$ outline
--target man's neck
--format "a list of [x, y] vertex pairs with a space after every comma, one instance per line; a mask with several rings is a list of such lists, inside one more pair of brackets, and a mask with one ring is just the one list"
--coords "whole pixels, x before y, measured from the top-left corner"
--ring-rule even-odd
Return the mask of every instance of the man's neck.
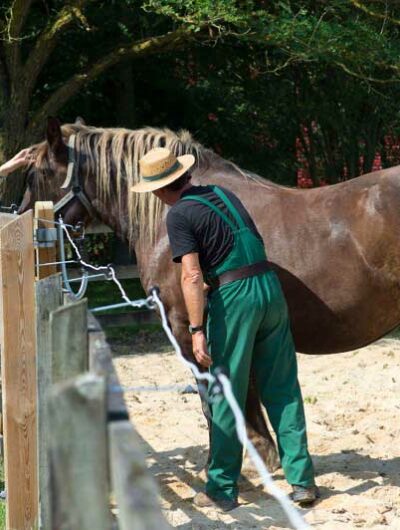
[[184, 195], [182, 194], [194, 187], [189, 181], [180, 191], [179, 199], [182, 195]]
[[176, 193], [176, 199], [174, 202], [174, 203], [178, 201], [180, 201], [179, 200], [185, 192], [189, 190], [194, 187], [189, 181], [182, 189], [177, 192]]

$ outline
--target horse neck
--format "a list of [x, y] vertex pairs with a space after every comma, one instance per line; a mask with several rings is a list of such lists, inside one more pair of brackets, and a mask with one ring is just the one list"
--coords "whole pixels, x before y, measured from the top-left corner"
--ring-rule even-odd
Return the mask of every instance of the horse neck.
[[129, 232], [128, 213], [126, 207], [121, 209], [121, 205], [115, 198], [111, 197], [104, 198], [94, 197], [91, 202], [101, 222], [110, 227], [115, 233], [117, 237], [127, 243], [129, 243]]

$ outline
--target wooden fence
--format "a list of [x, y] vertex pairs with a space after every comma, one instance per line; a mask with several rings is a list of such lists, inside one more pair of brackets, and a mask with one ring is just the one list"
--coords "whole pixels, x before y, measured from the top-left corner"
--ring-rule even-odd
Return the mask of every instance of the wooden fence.
[[[4, 439], [4, 462], [7, 500], [6, 515], [6, 530], [107, 530], [116, 529], [161, 530], [169, 528], [159, 508], [155, 483], [147, 470], [138, 437], [129, 419], [122, 392], [118, 392], [119, 383], [113, 364], [110, 350], [98, 322], [88, 313], [86, 300], [71, 302], [63, 300], [60, 275], [52, 274], [35, 280], [35, 249], [33, 237], [34, 222], [32, 211], [19, 216], [0, 214], [0, 328]], [[110, 498], [115, 500], [118, 516], [113, 516], [110, 507]], [[47, 247], [46, 254], [51, 254], [51, 248]], [[36, 249], [39, 254], [44, 250]]]

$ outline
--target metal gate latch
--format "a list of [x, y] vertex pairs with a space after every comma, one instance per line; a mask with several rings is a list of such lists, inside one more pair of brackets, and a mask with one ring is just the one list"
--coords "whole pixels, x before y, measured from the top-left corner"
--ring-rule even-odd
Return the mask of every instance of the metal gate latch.
[[35, 237], [37, 244], [38, 248], [50, 248], [54, 246], [54, 242], [58, 240], [57, 232], [57, 228], [38, 228], [36, 231]]

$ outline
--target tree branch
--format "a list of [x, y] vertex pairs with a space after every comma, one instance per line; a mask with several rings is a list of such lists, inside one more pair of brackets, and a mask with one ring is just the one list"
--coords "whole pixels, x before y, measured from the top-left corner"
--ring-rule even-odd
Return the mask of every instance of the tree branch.
[[9, 10], [8, 18], [2, 30], [4, 36], [3, 37], [6, 61], [10, 77], [15, 83], [20, 69], [20, 38], [21, 32], [29, 12], [33, 0], [14, 0]]
[[156, 53], [159, 53], [178, 48], [183, 43], [191, 38], [192, 34], [191, 30], [184, 28], [179, 29], [160, 36], [152, 37], [138, 41], [133, 42], [131, 45], [118, 47], [97, 61], [87, 72], [83, 72], [76, 74], [67, 81], [54, 92], [40, 109], [33, 117], [28, 127], [27, 135], [35, 137], [41, 131], [44, 121], [48, 116], [56, 114], [61, 107], [84, 86], [96, 78], [108, 69], [127, 57], [137, 58]]
[[382, 20], [390, 22], [396, 25], [400, 25], [400, 19], [398, 19], [390, 17], [386, 14], [378, 13], [370, 9], [361, 2], [358, 0], [350, 0], [351, 4], [358, 9], [370, 16]]
[[18, 40], [27, 17], [33, 0], [14, 0], [11, 6], [10, 11], [10, 15], [7, 32], [11, 40]]
[[64, 6], [60, 11], [56, 19], [51, 21], [39, 36], [32, 51], [27, 59], [24, 70], [25, 85], [25, 89], [29, 97], [36, 83], [38, 77], [43, 67], [56, 46], [58, 38], [67, 28], [73, 21], [77, 19], [86, 24], [86, 20], [82, 10], [83, 6], [93, 0], [75, 0], [69, 4]]
[[398, 77], [390, 79], [383, 79], [371, 77], [358, 72], [353, 71], [347, 66], [343, 63], [338, 61], [333, 62], [346, 73], [351, 76], [359, 79], [373, 83], [386, 84], [399, 83], [400, 79]]

